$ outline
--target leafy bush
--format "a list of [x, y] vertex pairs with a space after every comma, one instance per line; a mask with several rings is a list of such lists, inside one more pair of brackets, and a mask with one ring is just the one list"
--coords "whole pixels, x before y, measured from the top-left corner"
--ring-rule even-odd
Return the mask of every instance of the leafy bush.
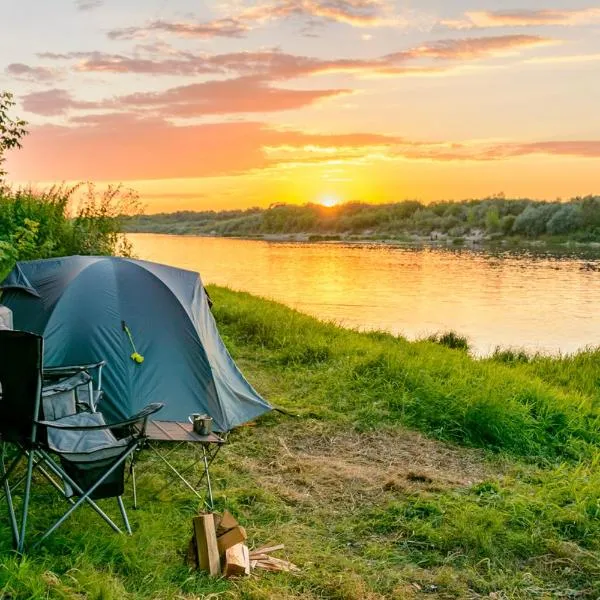
[[7, 188], [0, 190], [0, 275], [5, 274], [16, 261], [77, 254], [98, 255], [130, 255], [130, 245], [121, 233], [123, 213], [140, 211], [136, 195], [120, 186], [110, 186], [101, 193], [91, 184], [69, 187], [54, 187], [42, 193], [37, 193], [31, 190], [11, 190]]

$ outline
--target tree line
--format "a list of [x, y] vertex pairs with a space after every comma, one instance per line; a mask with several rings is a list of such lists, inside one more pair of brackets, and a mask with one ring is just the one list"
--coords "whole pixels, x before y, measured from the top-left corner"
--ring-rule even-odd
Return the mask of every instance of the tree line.
[[440, 201], [427, 204], [414, 200], [384, 204], [372, 204], [352, 202], [328, 208], [317, 204], [294, 205], [276, 204], [266, 209], [254, 208], [243, 210], [162, 213], [129, 217], [123, 221], [126, 231], [184, 234], [204, 234], [226, 236], [248, 236], [270, 234], [308, 233], [325, 235], [390, 236], [415, 235], [457, 238], [472, 235], [483, 235], [490, 239], [510, 237], [533, 239], [544, 237], [561, 237], [583, 242], [600, 241], [600, 196], [575, 197], [567, 201], [538, 201], [524, 198], [510, 199], [499, 195], [486, 198], [457, 201]]

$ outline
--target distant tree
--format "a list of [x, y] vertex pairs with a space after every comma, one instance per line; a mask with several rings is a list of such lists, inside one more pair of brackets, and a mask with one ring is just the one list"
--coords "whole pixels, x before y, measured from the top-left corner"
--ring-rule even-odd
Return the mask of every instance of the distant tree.
[[21, 147], [21, 140], [27, 133], [26, 127], [27, 123], [19, 118], [14, 119], [9, 116], [9, 112], [15, 104], [11, 93], [5, 91], [0, 93], [0, 186], [2, 186], [6, 173], [2, 166], [5, 159], [4, 153], [8, 150]]
[[547, 232], [553, 235], [569, 233], [581, 228], [583, 224], [583, 212], [581, 206], [577, 204], [566, 204], [556, 211], [547, 224]]
[[544, 233], [547, 231], [547, 224], [554, 215], [560, 208], [558, 204], [540, 203], [536, 205], [534, 204], [529, 205], [515, 220], [513, 227], [513, 231], [519, 234], [523, 234], [529, 237], [535, 237]]
[[498, 208], [496, 206], [492, 206], [487, 210], [485, 218], [485, 225], [487, 230], [491, 232], [497, 232], [500, 228], [500, 220]]

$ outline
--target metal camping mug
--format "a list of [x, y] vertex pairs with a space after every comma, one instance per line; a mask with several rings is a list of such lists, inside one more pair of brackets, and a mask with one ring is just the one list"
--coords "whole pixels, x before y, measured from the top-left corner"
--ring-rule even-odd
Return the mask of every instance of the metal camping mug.
[[203, 415], [199, 420], [200, 424], [198, 433], [203, 436], [208, 436], [212, 431], [212, 417], [207, 415]]
[[193, 426], [193, 431], [200, 435], [206, 436], [210, 434], [212, 430], [212, 418], [205, 414], [192, 414], [190, 418], [192, 422]]

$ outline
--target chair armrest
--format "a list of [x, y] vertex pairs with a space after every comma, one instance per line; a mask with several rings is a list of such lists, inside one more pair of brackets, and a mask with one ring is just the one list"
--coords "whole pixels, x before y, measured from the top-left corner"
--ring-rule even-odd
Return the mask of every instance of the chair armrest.
[[145, 430], [145, 424], [149, 416], [157, 412], [164, 407], [164, 403], [151, 403], [135, 415], [121, 422], [101, 425], [67, 425], [59, 423], [55, 421], [47, 421], [43, 420], [39, 421], [33, 421], [38, 425], [42, 425], [51, 428], [69, 430], [98, 430], [119, 428], [135, 424], [141, 421], [145, 422], [143, 430]]
[[43, 370], [43, 375], [45, 376], [58, 377], [72, 375], [81, 372], [102, 367], [106, 365], [106, 361], [103, 360], [99, 362], [81, 365], [69, 365], [54, 367], [45, 367]]

